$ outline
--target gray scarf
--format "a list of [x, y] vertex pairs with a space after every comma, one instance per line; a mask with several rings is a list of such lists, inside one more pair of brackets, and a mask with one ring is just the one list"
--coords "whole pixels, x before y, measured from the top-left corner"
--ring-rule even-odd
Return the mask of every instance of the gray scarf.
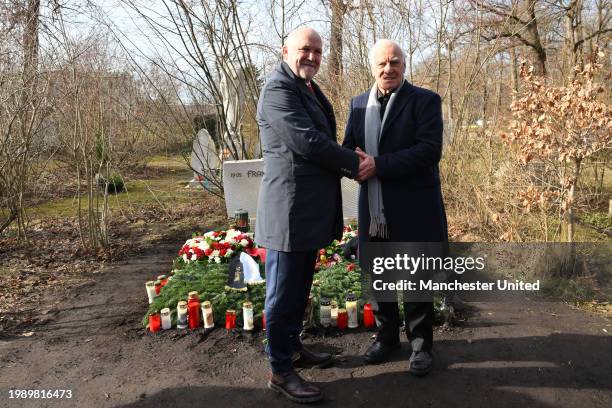
[[[384, 116], [381, 123], [380, 114], [381, 106], [377, 97], [377, 86], [375, 83], [370, 92], [365, 115], [365, 145], [366, 153], [374, 157], [378, 156], [378, 150], [382, 128], [391, 110], [397, 91], [392, 94], [386, 107]], [[373, 177], [367, 180], [368, 186], [368, 199], [370, 218], [369, 235], [373, 237], [388, 238], [388, 233], [386, 220], [384, 214], [381, 183], [377, 177]]]

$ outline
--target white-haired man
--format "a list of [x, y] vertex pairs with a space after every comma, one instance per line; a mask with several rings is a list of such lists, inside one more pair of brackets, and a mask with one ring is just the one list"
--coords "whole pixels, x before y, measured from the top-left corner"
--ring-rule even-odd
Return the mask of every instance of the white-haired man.
[[[356, 150], [363, 160], [358, 179], [361, 183], [359, 198], [359, 243], [372, 242], [448, 242], [447, 223], [441, 191], [438, 164], [441, 157], [443, 127], [440, 97], [434, 92], [411, 85], [404, 79], [405, 67], [405, 54], [396, 42], [385, 39], [377, 41], [370, 51], [370, 64], [375, 83], [370, 90], [352, 99], [343, 146]], [[417, 376], [428, 374], [432, 366], [432, 352], [434, 311], [432, 302], [404, 302], [404, 317], [406, 333], [412, 348], [408, 371]], [[398, 302], [378, 302], [375, 312], [379, 334], [364, 356], [367, 363], [379, 363], [385, 361], [391, 353], [400, 347]]]

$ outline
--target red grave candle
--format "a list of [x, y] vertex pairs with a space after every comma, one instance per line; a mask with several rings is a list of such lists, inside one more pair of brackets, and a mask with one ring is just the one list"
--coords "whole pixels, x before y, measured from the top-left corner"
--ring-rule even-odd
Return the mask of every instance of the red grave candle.
[[160, 280], [156, 280], [155, 283], [155, 291], [158, 296], [162, 287], [161, 281]]
[[235, 328], [236, 322], [236, 311], [234, 310], [226, 310], [226, 317], [225, 328], [229, 330]]
[[160, 313], [149, 314], [149, 330], [153, 333], [160, 331], [161, 327], [161, 317]]
[[200, 314], [200, 303], [198, 294], [197, 290], [192, 292], [189, 292], [188, 297], [188, 327], [191, 329], [195, 329], [199, 327], [201, 323]]
[[347, 328], [348, 326], [348, 315], [346, 309], [338, 309], [337, 322], [337, 326], [339, 330], [343, 330]]
[[372, 310], [371, 304], [367, 303], [365, 305], [364, 303], [363, 315], [363, 319], [364, 327], [369, 328], [374, 327], [375, 325], [375, 319], [374, 314]]

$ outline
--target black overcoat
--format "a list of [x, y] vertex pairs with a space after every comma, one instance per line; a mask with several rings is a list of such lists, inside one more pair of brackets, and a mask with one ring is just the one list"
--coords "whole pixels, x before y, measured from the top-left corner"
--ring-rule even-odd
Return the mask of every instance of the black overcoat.
[[[389, 242], [447, 242], [448, 238], [446, 217], [441, 190], [438, 164], [441, 158], [443, 139], [443, 126], [440, 96], [434, 92], [414, 86], [405, 81], [398, 91], [383, 127], [379, 143], [379, 155], [375, 158], [376, 174], [382, 185], [383, 206], [389, 235]], [[359, 147], [365, 151], [365, 113], [369, 95], [369, 91], [352, 98], [343, 146], [353, 149]], [[359, 195], [359, 242], [369, 241], [368, 227], [370, 219], [367, 192], [367, 182], [361, 184]]]

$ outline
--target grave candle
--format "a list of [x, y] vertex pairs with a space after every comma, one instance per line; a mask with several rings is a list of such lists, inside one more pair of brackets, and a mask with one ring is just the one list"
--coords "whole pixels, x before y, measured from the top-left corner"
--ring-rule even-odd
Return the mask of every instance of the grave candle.
[[160, 280], [156, 280], [155, 283], [155, 289], [156, 295], [159, 295], [160, 291], [162, 287], [161, 281]]
[[168, 308], [165, 308], [160, 311], [161, 316], [161, 321], [162, 329], [165, 330], [171, 329], [172, 325], [171, 320], [171, 316], [170, 309]]
[[212, 305], [210, 301], [204, 301], [201, 308], [204, 322], [204, 326], [207, 330], [214, 327], [214, 321]]
[[245, 233], [249, 231], [249, 221], [248, 212], [242, 209], [239, 209], [234, 212], [235, 219], [234, 219], [237, 229]]
[[347, 328], [348, 324], [348, 317], [347, 312], [346, 310], [341, 308], [342, 309], [338, 309], [337, 321], [337, 325], [339, 330], [343, 330]]
[[153, 333], [158, 332], [160, 329], [161, 320], [160, 315], [159, 313], [153, 313], [149, 315], [149, 330]]
[[166, 275], [159, 275], [157, 278], [157, 280], [159, 280], [162, 286], [162, 287], [166, 285], [168, 281], [168, 279]]
[[330, 325], [331, 321], [331, 313], [330, 300], [327, 298], [321, 298], [320, 301], [320, 323], [323, 327], [327, 327]]
[[200, 305], [198, 293], [197, 291], [193, 291], [188, 293], [188, 325], [190, 329], [195, 329], [200, 326]]
[[367, 303], [365, 305], [364, 303], [363, 317], [363, 321], [364, 325], [366, 328], [370, 328], [375, 326], [375, 318], [374, 314], [372, 310], [371, 304]]
[[254, 328], [253, 313], [253, 306], [251, 302], [244, 302], [243, 305], [243, 329], [247, 331], [253, 330]]
[[157, 294], [156, 295], [155, 282], [153, 281], [147, 281], [145, 285], [149, 304], [152, 304]]
[[186, 301], [179, 301], [177, 305], [177, 328], [180, 329], [186, 329], [187, 327], [187, 314], [188, 310], [187, 303]]
[[226, 310], [226, 317], [225, 328], [229, 330], [230, 330], [235, 328], [236, 320], [236, 311], [231, 309], [227, 309], [229, 310]]
[[337, 327], [338, 307], [338, 303], [334, 300], [332, 300], [330, 306], [330, 314], [331, 326], [333, 327]]
[[349, 292], [346, 299], [346, 308], [348, 316], [348, 328], [357, 328], [358, 326], [357, 302], [357, 297], [353, 293]]

